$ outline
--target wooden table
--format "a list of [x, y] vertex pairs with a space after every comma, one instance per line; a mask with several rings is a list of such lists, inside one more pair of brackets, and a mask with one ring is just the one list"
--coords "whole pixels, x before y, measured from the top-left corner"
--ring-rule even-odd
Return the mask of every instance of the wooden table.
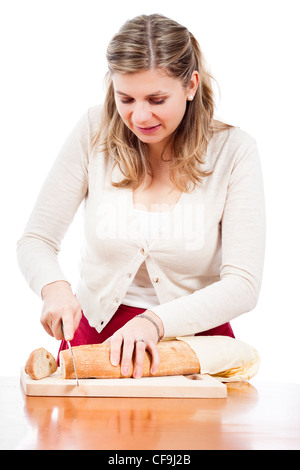
[[[228, 385], [228, 397], [224, 399], [136, 398], [28, 397], [24, 395], [19, 378], [1, 378], [0, 379], [0, 449], [57, 449], [138, 450], [195, 450], [210, 449], [227, 450], [282, 449], [289, 450], [300, 449], [300, 384], [294, 384], [253, 382], [249, 383], [237, 383]], [[117, 452], [111, 452], [113, 457]]]

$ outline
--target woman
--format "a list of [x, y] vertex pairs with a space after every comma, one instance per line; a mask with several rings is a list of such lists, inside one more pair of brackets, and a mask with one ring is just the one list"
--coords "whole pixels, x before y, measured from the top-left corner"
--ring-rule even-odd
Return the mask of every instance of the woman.
[[[65, 338], [75, 345], [108, 341], [111, 346], [111, 361], [115, 366], [121, 362], [122, 375], [128, 375], [130, 363], [134, 359], [134, 377], [140, 377], [145, 349], [152, 355], [152, 374], [159, 366], [157, 343], [162, 338], [199, 334], [234, 336], [229, 321], [255, 307], [261, 285], [264, 251], [264, 214], [263, 191], [259, 159], [255, 141], [245, 132], [214, 120], [214, 102], [210, 76], [207, 70], [197, 41], [185, 27], [160, 15], [144, 15], [127, 22], [109, 43], [107, 54], [108, 67], [106, 100], [103, 107], [95, 106], [81, 119], [65, 143], [40, 194], [25, 231], [18, 244], [18, 255], [20, 267], [33, 290], [43, 298], [41, 322], [49, 334], [62, 341], [60, 350], [66, 347], [61, 328], [63, 323]], [[85, 241], [81, 256], [80, 277], [75, 296], [57, 261], [61, 241], [82, 201], [85, 209]]]

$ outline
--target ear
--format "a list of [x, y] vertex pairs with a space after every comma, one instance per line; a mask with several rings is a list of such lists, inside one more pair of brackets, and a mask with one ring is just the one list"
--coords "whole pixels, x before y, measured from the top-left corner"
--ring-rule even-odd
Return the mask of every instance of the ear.
[[191, 77], [189, 87], [188, 85], [187, 92], [187, 99], [191, 101], [194, 97], [196, 93], [199, 83], [199, 73], [198, 71], [194, 71]]

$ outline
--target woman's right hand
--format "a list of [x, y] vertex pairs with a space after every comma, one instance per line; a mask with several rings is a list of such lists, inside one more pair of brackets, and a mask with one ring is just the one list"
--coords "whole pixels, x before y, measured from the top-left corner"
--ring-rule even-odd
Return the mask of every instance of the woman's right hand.
[[[65, 281], [57, 281], [43, 287], [41, 295], [42, 295], [43, 305], [41, 317], [41, 323], [48, 334], [59, 340], [65, 339], [69, 341], [73, 340], [74, 334], [78, 327], [82, 316], [82, 312], [81, 307], [76, 297], [73, 293], [70, 284]], [[64, 327], [64, 336], [62, 330], [62, 323]]]

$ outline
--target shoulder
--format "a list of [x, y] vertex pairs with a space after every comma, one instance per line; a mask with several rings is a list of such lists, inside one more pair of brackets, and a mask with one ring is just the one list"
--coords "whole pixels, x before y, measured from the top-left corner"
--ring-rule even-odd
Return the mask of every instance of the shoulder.
[[216, 148], [217, 147], [225, 147], [228, 151], [228, 148], [235, 150], [252, 147], [257, 145], [256, 141], [254, 137], [244, 130], [238, 127], [232, 126], [227, 129], [218, 131], [213, 134], [211, 141], [211, 145]]
[[228, 141], [230, 145], [234, 148], [247, 148], [256, 147], [257, 143], [255, 138], [250, 134], [244, 130], [240, 128], [236, 127], [234, 127], [229, 130], [229, 134]]
[[257, 165], [259, 158], [257, 143], [254, 137], [241, 128], [232, 126], [223, 130], [219, 130], [212, 135], [207, 151], [205, 169], [212, 171], [216, 174], [230, 174], [234, 168], [238, 168], [242, 165]]
[[101, 115], [102, 107], [101, 103], [96, 105], [88, 108], [87, 113], [88, 118], [91, 123], [98, 123], [99, 125]]
[[231, 164], [245, 157], [258, 153], [256, 139], [250, 134], [241, 128], [233, 126], [214, 133], [209, 144], [208, 151], [208, 155], [213, 162], [216, 159], [226, 162], [226, 164]]
[[100, 124], [101, 112], [101, 106], [99, 105], [87, 109], [77, 120], [73, 126], [71, 133], [72, 138], [75, 136], [83, 141], [84, 141], [93, 135], [98, 129]]
[[95, 105], [95, 106], [88, 108], [88, 109], [84, 116], [87, 120], [90, 133], [98, 132], [99, 128], [101, 119], [102, 105]]

